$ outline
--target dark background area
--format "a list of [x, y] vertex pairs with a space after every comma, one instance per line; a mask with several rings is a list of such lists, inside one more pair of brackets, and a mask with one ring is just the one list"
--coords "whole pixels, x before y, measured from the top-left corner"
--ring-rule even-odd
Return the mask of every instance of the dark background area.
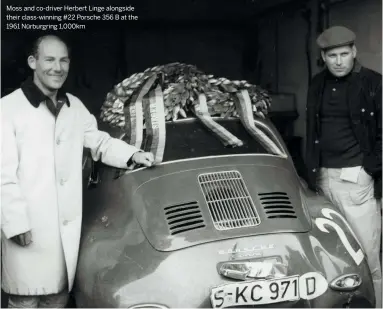
[[[271, 10], [273, 5], [287, 1], [233, 0], [222, 1], [216, 0], [189, 0], [177, 1], [173, 0], [157, 1], [114, 1], [111, 5], [131, 5], [135, 7], [134, 14], [140, 17], [138, 21], [115, 22], [109, 21], [85, 22], [87, 30], [63, 31], [59, 33], [72, 48], [72, 60], [70, 72], [66, 85], [68, 91], [79, 97], [93, 113], [98, 113], [107, 92], [116, 84], [132, 74], [153, 66], [177, 61], [193, 64], [210, 74], [226, 77], [230, 79], [248, 79], [251, 83], [262, 84], [258, 57], [257, 18], [264, 10]], [[30, 72], [26, 62], [28, 48], [34, 39], [45, 32], [19, 30], [3, 32], [2, 39], [2, 96], [16, 89], [20, 83]], [[23, 5], [44, 5], [47, 1], [24, 1]], [[4, 17], [7, 4], [17, 5], [9, 0], [2, 3]], [[67, 1], [61, 4], [80, 4], [75, 1]], [[93, 6], [100, 2], [92, 2]], [[104, 5], [111, 3], [104, 1]]]
[[[184, 0], [144, 0], [84, 1], [78, 2], [74, 0], [59, 1], [27, 0], [22, 1], [2, 0], [2, 17], [6, 15], [6, 5], [71, 5], [98, 4], [119, 6], [128, 5], [134, 6], [138, 21], [116, 22], [104, 21], [86, 22], [86, 30], [59, 32], [72, 48], [72, 63], [70, 73], [66, 84], [68, 91], [79, 97], [92, 112], [98, 115], [106, 94], [117, 83], [134, 73], [155, 65], [178, 61], [193, 64], [210, 74], [226, 77], [230, 79], [245, 79], [275, 93], [292, 93], [296, 98], [296, 110], [299, 116], [294, 125], [295, 134], [304, 138], [305, 132], [305, 98], [310, 77], [322, 69], [318, 49], [315, 42], [316, 37], [324, 28], [339, 24], [347, 26], [357, 34], [358, 57], [362, 64], [381, 72], [381, 59], [382, 27], [381, 20], [382, 2], [378, 0]], [[6, 19], [2, 18], [2, 97], [17, 88], [30, 72], [26, 62], [28, 47], [33, 39], [47, 32], [29, 31], [5, 31]]]

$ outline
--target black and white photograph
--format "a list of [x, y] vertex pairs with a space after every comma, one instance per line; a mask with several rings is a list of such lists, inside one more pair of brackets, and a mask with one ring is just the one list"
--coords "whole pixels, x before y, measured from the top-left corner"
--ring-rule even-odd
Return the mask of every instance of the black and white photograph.
[[3, 0], [1, 4], [1, 175], [1, 308], [127, 308], [131, 309], [206, 308], [382, 308], [382, 0], [112, 0]]

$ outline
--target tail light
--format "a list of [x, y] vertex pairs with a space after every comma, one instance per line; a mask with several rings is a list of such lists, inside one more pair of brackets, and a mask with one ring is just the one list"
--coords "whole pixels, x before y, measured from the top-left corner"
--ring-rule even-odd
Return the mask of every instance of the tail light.
[[353, 291], [357, 289], [362, 284], [362, 280], [360, 276], [357, 274], [346, 274], [335, 279], [330, 283], [330, 287], [334, 290], [339, 291]]

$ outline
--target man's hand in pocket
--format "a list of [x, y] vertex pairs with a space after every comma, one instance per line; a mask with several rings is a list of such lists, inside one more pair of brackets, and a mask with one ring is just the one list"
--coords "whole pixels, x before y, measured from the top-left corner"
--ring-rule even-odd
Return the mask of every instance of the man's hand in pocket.
[[23, 246], [28, 246], [32, 241], [32, 236], [31, 231], [28, 231], [28, 232], [21, 234], [15, 236], [11, 238], [12, 241], [19, 245], [25, 247]]

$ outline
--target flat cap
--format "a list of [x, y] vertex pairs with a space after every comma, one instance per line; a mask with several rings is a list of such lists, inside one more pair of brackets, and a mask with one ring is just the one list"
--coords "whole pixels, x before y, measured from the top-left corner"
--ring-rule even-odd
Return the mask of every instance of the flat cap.
[[334, 26], [332, 27], [327, 29], [318, 36], [317, 41], [318, 46], [322, 49], [326, 49], [331, 48], [347, 45], [353, 43], [354, 43], [356, 37], [354, 32], [347, 28], [342, 26]]

